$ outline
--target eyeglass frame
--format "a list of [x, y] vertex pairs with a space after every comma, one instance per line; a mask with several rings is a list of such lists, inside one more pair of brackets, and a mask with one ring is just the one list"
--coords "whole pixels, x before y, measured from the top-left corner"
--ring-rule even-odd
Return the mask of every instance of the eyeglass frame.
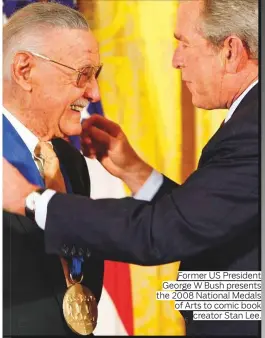
[[[83, 71], [88, 68], [92, 68], [93, 70], [97, 69], [95, 73], [91, 75], [95, 75], [96, 80], [103, 66], [103, 62], [102, 64], [101, 62], [99, 66], [87, 66], [80, 68], [82, 69], [77, 69], [59, 62], [49, 58], [50, 57], [45, 56], [41, 54], [30, 51], [26, 51], [33, 55], [45, 60], [59, 65], [65, 67], [78, 73], [78, 76], [76, 82], [77, 87], [80, 87], [78, 83], [79, 83], [81, 76], [84, 75]], [[90, 79], [91, 78], [88, 78], [88, 82]]]

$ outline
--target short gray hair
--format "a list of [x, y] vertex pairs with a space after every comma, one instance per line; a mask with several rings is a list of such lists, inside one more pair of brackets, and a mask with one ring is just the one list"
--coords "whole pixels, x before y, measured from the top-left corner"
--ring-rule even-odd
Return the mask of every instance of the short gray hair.
[[3, 31], [3, 73], [4, 77], [10, 77], [10, 66], [16, 52], [20, 50], [26, 50], [40, 53], [42, 48], [44, 47], [44, 42], [42, 38], [43, 31], [50, 28], [58, 28], [75, 29], [88, 30], [89, 28], [87, 21], [81, 13], [67, 6], [54, 2], [36, 2], [26, 6], [14, 13], [9, 20], [4, 26]]
[[203, 7], [201, 15], [202, 19], [202, 23], [200, 26], [203, 36], [212, 43], [215, 47], [221, 47], [223, 41], [229, 36], [233, 34], [240, 38], [249, 52], [250, 57], [258, 58], [259, 41], [258, 32], [258, 0], [203, 0]]

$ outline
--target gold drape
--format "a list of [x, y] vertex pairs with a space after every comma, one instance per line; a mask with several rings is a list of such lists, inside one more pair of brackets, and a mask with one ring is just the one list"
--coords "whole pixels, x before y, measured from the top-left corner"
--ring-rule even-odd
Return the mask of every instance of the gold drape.
[[[194, 108], [191, 103], [190, 94], [182, 84], [180, 72], [172, 68], [171, 61], [176, 44], [173, 38], [178, 2], [159, 0], [153, 1], [107, 0], [80, 0], [82, 6], [81, 10], [87, 18], [99, 42], [101, 57], [104, 67], [100, 79], [100, 84], [102, 99], [105, 115], [120, 124], [132, 145], [145, 160], [158, 170], [174, 180], [181, 183], [195, 168], [203, 146], [217, 129], [224, 117], [225, 112], [210, 112]], [[133, 292], [134, 322], [134, 335], [185, 335], [185, 327], [183, 319], [175, 309], [173, 301], [155, 301], [156, 291], [161, 289], [162, 280], [176, 280], [179, 263], [174, 263], [156, 267], [130, 266]]]

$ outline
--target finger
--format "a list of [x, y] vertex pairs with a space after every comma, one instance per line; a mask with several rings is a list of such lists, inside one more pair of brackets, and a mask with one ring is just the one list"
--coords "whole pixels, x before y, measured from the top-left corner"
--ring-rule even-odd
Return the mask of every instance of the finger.
[[5, 175], [9, 172], [18, 172], [18, 170], [12, 165], [3, 157], [3, 174], [5, 178]]
[[81, 141], [81, 148], [84, 156], [91, 158], [96, 158], [98, 155], [98, 153], [106, 152], [107, 150], [106, 146], [98, 143], [99, 142], [93, 141], [91, 143], [87, 143], [85, 139], [84, 141]]
[[93, 144], [91, 143], [93, 143], [91, 138], [87, 137], [83, 137], [85, 138], [81, 138], [81, 143], [84, 143], [82, 144], [89, 146]]
[[2, 158], [3, 162], [3, 171], [5, 171], [7, 167], [8, 163], [8, 162], [4, 157]]
[[[6, 159], [4, 157], [3, 160], [3, 181], [5, 181], [6, 175], [6, 174], [8, 171], [8, 163]], [[2, 188], [5, 188], [5, 184], [4, 187]]]
[[83, 142], [89, 142], [89, 138], [91, 141], [91, 143], [97, 142], [98, 143], [106, 145], [109, 145], [111, 141], [111, 136], [106, 132], [94, 126], [90, 126], [89, 131], [88, 129], [86, 133], [82, 133], [81, 136], [82, 143]]
[[92, 144], [92, 140], [91, 137], [90, 137], [87, 135], [81, 135], [81, 142], [82, 142], [88, 145]]
[[119, 125], [114, 122], [96, 114], [87, 119], [82, 123], [82, 126], [84, 130], [88, 130], [92, 127], [90, 126], [95, 126], [102, 130], [103, 130], [110, 134], [111, 136], [116, 137], [121, 131], [121, 129]]
[[89, 158], [94, 159], [96, 158], [96, 152], [95, 148], [89, 148], [83, 145], [81, 145], [81, 149], [84, 156]]

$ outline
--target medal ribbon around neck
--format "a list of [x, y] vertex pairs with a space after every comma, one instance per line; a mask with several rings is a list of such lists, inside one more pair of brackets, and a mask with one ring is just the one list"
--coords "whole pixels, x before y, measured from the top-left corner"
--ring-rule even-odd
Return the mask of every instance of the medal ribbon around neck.
[[[84, 261], [83, 256], [73, 256], [69, 259], [61, 258], [61, 262], [66, 281], [67, 289], [63, 299], [63, 313], [67, 324], [73, 332], [82, 335], [88, 335], [92, 333], [96, 327], [98, 314], [96, 298], [90, 290], [85, 286], [81, 284], [83, 278], [82, 265]], [[51, 143], [43, 142], [39, 142], [35, 149], [34, 158], [39, 168], [39, 170], [45, 182], [45, 186], [54, 190], [65, 193], [66, 189], [63, 176], [61, 171], [58, 157], [54, 151]]]

